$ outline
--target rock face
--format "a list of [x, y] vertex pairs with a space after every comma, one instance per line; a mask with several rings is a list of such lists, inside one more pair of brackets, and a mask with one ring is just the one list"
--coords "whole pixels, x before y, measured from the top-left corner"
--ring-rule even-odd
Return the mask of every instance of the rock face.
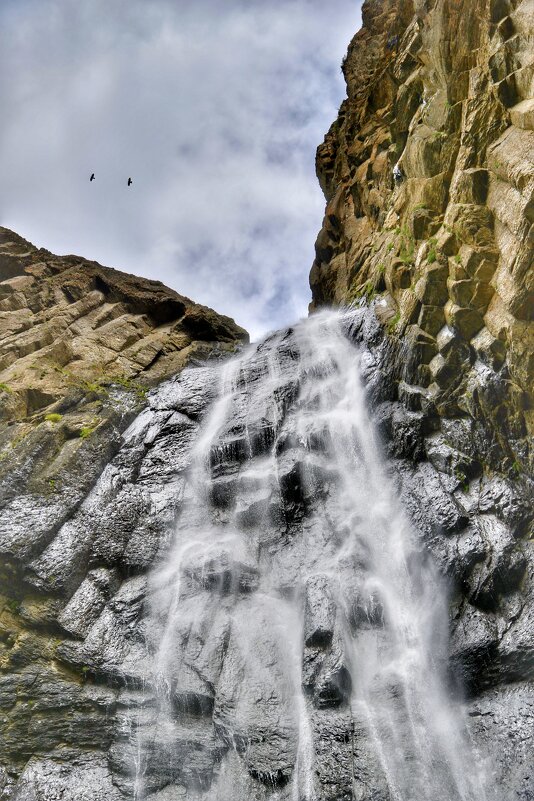
[[[377, 421], [389, 443], [389, 454], [409, 462], [420, 479], [419, 490], [404, 498], [415, 522], [425, 530], [428, 544], [452, 583], [452, 660], [460, 669], [478, 739], [499, 742], [496, 776], [499, 797], [525, 800], [533, 796], [520, 735], [532, 725], [533, 657], [532, 537], [534, 288], [534, 8], [530, 0], [367, 0], [363, 7], [363, 27], [350, 44], [343, 68], [349, 94], [317, 154], [317, 173], [328, 203], [311, 274], [312, 310], [325, 305], [364, 304], [374, 313], [377, 323], [361, 329], [358, 339], [371, 350], [370, 394], [378, 399]], [[457, 553], [454, 566], [438, 541], [443, 533]]]
[[532, 36], [534, 13], [531, 0], [367, 0], [363, 6], [363, 27], [350, 44], [343, 68], [349, 94], [317, 155], [318, 176], [328, 202], [310, 279], [313, 295], [312, 307], [373, 299], [392, 339], [403, 343], [395, 371], [412, 406], [430, 397], [441, 417], [472, 419], [486, 465], [510, 472], [532, 471], [534, 312], [534, 47]]
[[[248, 337], [234, 322], [192, 302], [158, 283], [130, 276], [72, 256], [58, 257], [36, 248], [7, 229], [0, 229], [0, 501], [3, 510], [0, 526], [0, 548], [5, 572], [8, 564], [15, 571], [18, 560], [38, 555], [49, 543], [53, 533], [70, 517], [118, 447], [121, 433], [146, 402], [148, 387], [179, 371], [191, 360], [229, 352]], [[23, 521], [26, 527], [15, 536], [13, 525]]]
[[246, 333], [231, 320], [195, 303], [155, 281], [135, 277], [74, 256], [57, 257], [43, 249], [38, 249], [8, 229], [0, 228], [0, 386], [2, 390], [2, 419], [21, 419], [39, 412], [56, 410], [57, 403], [74, 390], [115, 384], [127, 387], [131, 383], [142, 390], [177, 372], [194, 357], [208, 354], [214, 343], [226, 344], [229, 350], [235, 342], [249, 341]]
[[[336, 479], [326, 458], [329, 444], [316, 413], [309, 438], [291, 424], [303, 401], [298, 338], [293, 329], [258, 347], [234, 381], [232, 405], [210, 451], [204, 503], [194, 503], [195, 442], [217, 395], [218, 361], [247, 337], [235, 324], [159, 285], [71, 257], [55, 257], [0, 228], [0, 793], [7, 801], [177, 801], [286, 801], [291, 798], [322, 801], [392, 801], [382, 764], [351, 702], [362, 650], [349, 654], [348, 641], [380, 643], [388, 612], [378, 593], [361, 580], [368, 554], [363, 546], [348, 555], [341, 546], [355, 530], [380, 537], [380, 529], [365, 530], [366, 496], [359, 514], [334, 504]], [[443, 664], [452, 698], [464, 695], [475, 751], [487, 755], [490, 786], [486, 801], [530, 801], [534, 796], [530, 746], [534, 734], [533, 681], [534, 556], [532, 550], [532, 290], [533, 218], [532, 3], [527, 0], [371, 0], [363, 5], [364, 27], [351, 44], [344, 66], [349, 96], [318, 154], [318, 174], [329, 203], [311, 276], [313, 307], [361, 303], [344, 332], [357, 345], [366, 400], [389, 462], [389, 470], [422, 552], [429, 554], [450, 588], [450, 646]], [[173, 533], [179, 538], [206, 509], [205, 550], [190, 550], [170, 573]], [[332, 568], [316, 555], [342, 551], [339, 573], [348, 583], [340, 597]], [[395, 675], [377, 694], [402, 712], [402, 693]], [[221, 543], [211, 542], [213, 528], [230, 524], [240, 536]], [[274, 351], [286, 377], [275, 387], [268, 384]], [[157, 600], [176, 585], [176, 619]], [[450, 801], [482, 799], [444, 783]], [[154, 677], [155, 653], [165, 664], [163, 693]], [[295, 610], [300, 610], [302, 651], [293, 646]], [[276, 482], [265, 482], [264, 461], [275, 460]], [[415, 588], [421, 561], [409, 562]], [[262, 393], [273, 388], [269, 414]], [[283, 666], [295, 668], [289, 683]]]
[[[351, 709], [352, 680], [364, 667], [362, 647], [369, 637], [379, 643], [388, 617], [379, 593], [363, 581], [369, 554], [365, 542], [379, 541], [385, 521], [372, 515], [378, 494], [356, 484], [358, 503], [346, 509], [335, 493], [340, 481], [328, 455], [331, 444], [314, 396], [315, 376], [329, 382], [329, 371], [302, 369], [299, 333], [290, 330], [252, 351], [232, 380], [231, 406], [222, 396], [224, 416], [215, 407], [220, 375], [218, 364], [189, 367], [149, 393], [146, 407], [121, 436], [119, 449], [61, 524], [41, 520], [47, 543], [37, 547], [25, 517], [8, 516], [10, 537], [28, 545], [3, 581], [0, 755], [5, 798], [15, 801], [123, 799], [219, 801], [289, 801], [299, 787], [302, 799], [390, 801], [384, 774], [357, 707]], [[362, 308], [351, 317], [345, 334], [361, 348], [360, 363], [368, 403], [388, 457], [390, 471], [424, 551], [428, 550], [452, 589], [452, 634], [449, 663], [451, 690], [458, 681], [467, 692], [472, 734], [477, 751], [490, 757], [493, 782], [503, 798], [529, 800], [534, 792], [529, 762], [534, 716], [531, 704], [533, 553], [524, 535], [532, 521], [532, 501], [518, 483], [477, 469], [468, 479], [456, 475], [457, 458], [467, 462], [469, 433], [462, 419], [451, 420], [446, 443], [437, 430], [437, 419], [425, 410], [409, 411], [395, 395], [396, 382], [384, 368], [391, 354], [390, 340], [371, 310]], [[198, 433], [211, 407], [209, 459], [200, 461], [207, 475], [198, 483]], [[391, 684], [374, 688], [377, 701], [403, 698]], [[295, 425], [305, 405], [314, 410], [305, 431]], [[413, 581], [425, 564], [412, 558]], [[283, 371], [273, 393], [273, 371]], [[429, 603], [438, 590], [426, 583]], [[478, 799], [478, 795], [453, 795], [449, 799]], [[304, 746], [312, 742], [313, 759]]]
[[[0, 737], [4, 763], [14, 773], [32, 757], [49, 753], [61, 742], [68, 750], [75, 741], [83, 749], [109, 740], [108, 689], [95, 687], [87, 694], [83, 686], [90, 665], [78, 665], [74, 672], [59, 661], [57, 651], [65, 632], [76, 639], [86, 635], [122, 582], [116, 566], [136, 531], [128, 572], [144, 569], [155, 553], [157, 536], [142, 525], [154, 511], [140, 488], [131, 493], [115, 484], [113, 474], [104, 470], [122, 444], [121, 434], [146, 404], [149, 387], [182, 370], [189, 363], [229, 354], [248, 337], [233, 321], [196, 304], [158, 283], [130, 276], [74, 256], [60, 257], [36, 248], [8, 229], [0, 229], [0, 676], [2, 717]], [[92, 756], [87, 763], [88, 778], [87, 800], [105, 796], [102, 783], [108, 768]], [[122, 498], [107, 520], [101, 503], [104, 497], [117, 496]], [[50, 764], [49, 782], [64, 781], [64, 768]], [[110, 480], [102, 495], [94, 487], [103, 470]], [[30, 788], [28, 797], [52, 797]], [[0, 775], [0, 786], [10, 786], [9, 775]], [[163, 518], [155, 524], [158, 532], [167, 525]], [[171, 453], [162, 458], [164, 472]], [[73, 784], [73, 797], [81, 798]]]

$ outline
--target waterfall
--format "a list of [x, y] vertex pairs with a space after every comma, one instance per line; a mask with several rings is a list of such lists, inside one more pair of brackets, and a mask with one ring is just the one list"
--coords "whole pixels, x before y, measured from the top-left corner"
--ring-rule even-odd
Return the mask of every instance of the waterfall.
[[[448, 612], [446, 588], [403, 512], [394, 478], [384, 460], [369, 414], [361, 371], [362, 357], [348, 337], [355, 312], [321, 313], [246, 350], [213, 373], [219, 384], [217, 397], [204, 421], [196, 443], [182, 510], [172, 541], [152, 575], [147, 635], [154, 658], [151, 682], [156, 699], [157, 721], [149, 738], [139, 734], [144, 760], [137, 760], [137, 799], [149, 798], [154, 789], [146, 785], [143, 765], [156, 760], [162, 786], [179, 786], [181, 794], [153, 795], [158, 798], [200, 798], [212, 801], [263, 799], [322, 801], [327, 771], [346, 778], [344, 791], [327, 797], [370, 801], [485, 801], [484, 779], [470, 748], [460, 704], [452, 701], [446, 685]], [[317, 735], [318, 730], [333, 732], [329, 742]]]

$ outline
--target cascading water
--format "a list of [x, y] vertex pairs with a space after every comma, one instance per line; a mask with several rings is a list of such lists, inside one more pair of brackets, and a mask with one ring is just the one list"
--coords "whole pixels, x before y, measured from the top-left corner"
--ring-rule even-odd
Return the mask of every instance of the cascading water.
[[[402, 512], [393, 481], [383, 463], [368, 412], [359, 368], [360, 356], [348, 338], [353, 312], [319, 314], [245, 351], [219, 370], [220, 389], [195, 447], [189, 482], [174, 539], [152, 579], [148, 637], [154, 654], [153, 677], [158, 703], [156, 734], [147, 742], [140, 733], [136, 791], [139, 800], [150, 796], [142, 764], [156, 759], [167, 783], [183, 789], [160, 798], [198, 798], [222, 801], [269, 798], [302, 801], [342, 798], [372, 801], [485, 801], [483, 774], [475, 769], [460, 709], [448, 696], [445, 680], [448, 617], [445, 589]], [[328, 770], [350, 773], [344, 795], [327, 794]], [[330, 744], [314, 734], [324, 728], [333, 732]], [[328, 753], [348, 755], [329, 768]], [[345, 732], [338, 746], [335, 731]]]

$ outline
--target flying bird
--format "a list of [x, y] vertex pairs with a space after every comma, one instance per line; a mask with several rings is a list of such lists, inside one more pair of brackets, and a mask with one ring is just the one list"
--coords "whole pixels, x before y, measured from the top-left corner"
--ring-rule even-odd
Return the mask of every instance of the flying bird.
[[90, 181], [93, 181], [95, 179], [95, 175], [96, 174], [92, 173], [90, 179]]
[[128, 181], [127, 185], [130, 186], [132, 184], [132, 180], [130, 176], [128, 179]]

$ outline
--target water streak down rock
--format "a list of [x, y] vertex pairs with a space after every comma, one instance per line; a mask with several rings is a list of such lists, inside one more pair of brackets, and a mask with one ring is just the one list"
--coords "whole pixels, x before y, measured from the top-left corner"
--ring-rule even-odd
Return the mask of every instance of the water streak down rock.
[[[4, 671], [0, 680], [5, 796], [15, 801], [160, 799], [313, 799], [426, 799], [428, 787], [450, 801], [483, 798], [484, 775], [503, 797], [527, 799], [532, 792], [528, 745], [533, 725], [528, 680], [531, 670], [532, 553], [512, 527], [527, 516], [510, 484], [485, 476], [466, 494], [429, 462], [415, 464], [398, 452], [398, 436], [383, 420], [403, 419], [402, 443], [422, 435], [419, 414], [404, 419], [402, 403], [391, 400], [391, 380], [380, 370], [389, 342], [371, 310], [350, 312], [347, 321], [320, 317], [278, 334], [228, 364], [190, 367], [149, 394], [147, 407], [123, 434], [121, 448], [43, 555], [22, 566], [15, 603], [8, 602], [1, 618], [6, 634]], [[368, 406], [390, 459], [384, 468], [364, 404]], [[443, 580], [452, 592], [453, 628], [449, 649]], [[468, 713], [470, 745], [463, 738]], [[466, 706], [457, 687], [470, 692]]]
[[[531, 743], [534, 731], [533, 677], [532, 430], [532, 2], [524, 0], [374, 0], [363, 4], [364, 29], [352, 41], [344, 67], [349, 96], [318, 154], [318, 174], [329, 203], [312, 273], [313, 305], [363, 303], [337, 338], [331, 368], [306, 375], [306, 337], [319, 322], [277, 334], [228, 368], [227, 389], [217, 398], [221, 367], [216, 359], [181, 371], [187, 362], [230, 353], [246, 336], [236, 325], [153, 282], [128, 277], [76, 257], [54, 257], [2, 228], [0, 232], [0, 476], [3, 506], [0, 522], [0, 792], [8, 801], [253, 800], [382, 801], [485, 798], [492, 801], [532, 801]], [[336, 425], [315, 426], [335, 412], [336, 370], [348, 348], [352, 354], [348, 395], [358, 400]], [[361, 449], [332, 448], [348, 422]], [[370, 413], [387, 466], [374, 454], [365, 415]], [[352, 460], [355, 482], [345, 486], [343, 460]], [[444, 621], [442, 586], [448, 589], [449, 633]], [[322, 338], [314, 353], [319, 364], [331, 339]], [[314, 409], [304, 431], [296, 424]]]
[[[455, 801], [484, 801], [486, 777], [469, 749], [461, 708], [449, 698], [446, 681], [448, 618], [445, 589], [402, 512], [393, 481], [386, 473], [366, 405], [357, 354], [346, 335], [359, 316], [317, 315], [288, 332], [284, 330], [225, 366], [219, 392], [192, 453], [189, 487], [172, 546], [150, 581], [149, 645], [154, 661], [145, 683], [151, 706], [141, 718], [132, 714], [128, 740], [113, 747], [122, 770], [129, 763], [124, 753], [138, 753], [132, 787], [135, 799], [155, 798], [164, 788], [171, 798], [178, 785], [188, 799], [196, 789], [207, 800], [272, 798], [305, 801], [348, 798], [422, 801], [430, 796]], [[184, 728], [197, 747], [195, 756], [186, 750]], [[324, 740], [328, 729], [335, 731], [336, 744]]]

